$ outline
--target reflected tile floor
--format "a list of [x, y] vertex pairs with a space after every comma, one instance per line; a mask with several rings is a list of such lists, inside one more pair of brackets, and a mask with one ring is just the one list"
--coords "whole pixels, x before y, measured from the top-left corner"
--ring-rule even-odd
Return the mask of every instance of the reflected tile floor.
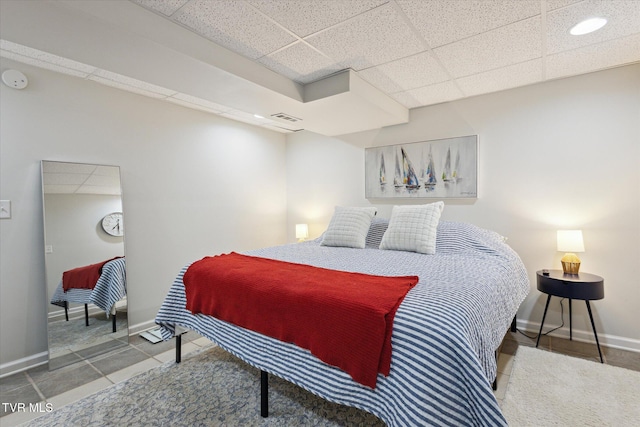
[[[0, 416], [0, 424], [4, 427], [15, 426], [41, 415], [41, 412], [28, 412], [29, 404], [35, 404], [44, 411], [49, 407], [55, 409], [80, 399], [171, 360], [175, 360], [175, 340], [153, 344], [136, 335], [131, 337], [129, 345], [112, 352], [86, 359], [78, 363], [50, 372], [46, 365], [0, 379], [0, 389], [2, 402], [8, 405], [2, 405]], [[494, 393], [500, 405], [504, 398], [513, 365], [513, 358], [519, 345], [535, 347], [535, 340], [518, 333], [509, 332], [505, 337], [498, 359], [498, 388]], [[599, 362], [599, 358], [596, 345], [547, 336], [542, 336], [539, 348], [555, 352]], [[633, 370], [640, 371], [640, 358], [638, 353], [602, 347], [605, 363]], [[212, 344], [209, 340], [191, 331], [183, 335], [182, 355]], [[9, 404], [26, 404], [27, 411], [12, 412]]]

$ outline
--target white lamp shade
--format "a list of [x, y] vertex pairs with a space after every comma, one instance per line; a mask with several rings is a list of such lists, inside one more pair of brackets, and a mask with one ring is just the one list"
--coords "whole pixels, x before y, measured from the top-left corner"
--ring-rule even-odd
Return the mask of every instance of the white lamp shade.
[[306, 224], [296, 224], [296, 230], [295, 228], [296, 238], [299, 239], [303, 239], [308, 238], [308, 225]]
[[582, 231], [580, 230], [557, 230], [557, 250], [560, 252], [568, 252], [572, 253], [585, 251], [584, 246]]

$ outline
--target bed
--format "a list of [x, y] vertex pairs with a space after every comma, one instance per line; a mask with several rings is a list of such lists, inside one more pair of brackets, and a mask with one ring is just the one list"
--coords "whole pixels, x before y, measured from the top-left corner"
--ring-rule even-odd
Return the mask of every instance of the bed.
[[354, 381], [347, 373], [320, 360], [307, 350], [202, 314], [193, 314], [187, 310], [183, 277], [189, 265], [182, 269], [173, 283], [156, 317], [164, 339], [169, 339], [183, 328], [194, 330], [251, 365], [289, 381], [327, 400], [365, 410], [377, 416], [389, 426], [460, 425], [507, 425], [491, 389], [497, 373], [496, 352], [520, 305], [529, 291], [528, 275], [519, 257], [497, 233], [466, 223], [438, 221], [435, 236], [435, 253], [431, 255], [407, 251], [378, 249], [389, 224], [386, 219], [374, 219], [368, 228], [364, 249], [322, 245], [326, 235], [312, 241], [249, 251], [249, 255], [339, 270], [386, 276], [419, 275], [419, 283], [409, 291], [397, 310], [393, 325], [391, 370], [388, 376], [378, 375], [376, 388], [367, 387]]
[[85, 321], [88, 327], [88, 304], [94, 304], [106, 313], [107, 318], [112, 315], [113, 331], [115, 333], [116, 317], [116, 309], [120, 309], [126, 305], [126, 281], [125, 258], [121, 257], [109, 261], [104, 264], [93, 289], [70, 288], [65, 291], [63, 287], [63, 280], [60, 281], [50, 301], [51, 304], [65, 308], [65, 316], [68, 321], [68, 307], [69, 303], [85, 304]]

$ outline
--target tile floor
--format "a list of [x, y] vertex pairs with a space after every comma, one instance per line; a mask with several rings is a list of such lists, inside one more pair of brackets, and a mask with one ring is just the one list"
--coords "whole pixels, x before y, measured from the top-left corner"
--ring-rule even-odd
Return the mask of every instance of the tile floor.
[[[22, 403], [26, 404], [42, 402], [42, 408], [47, 402], [55, 409], [129, 378], [175, 358], [175, 340], [153, 344], [138, 336], [132, 336], [128, 346], [109, 353], [87, 359], [82, 362], [53, 371], [49, 371], [46, 365], [0, 379], [0, 390], [3, 403]], [[504, 396], [513, 364], [513, 357], [519, 345], [535, 346], [535, 340], [518, 333], [509, 332], [505, 337], [498, 360], [498, 389], [494, 392], [500, 404]], [[599, 361], [596, 345], [547, 336], [543, 336], [540, 342], [540, 348], [576, 357]], [[634, 370], [640, 371], [640, 354], [631, 352], [602, 347], [605, 363]], [[42, 414], [36, 412], [20, 411], [12, 413], [7, 405], [1, 405], [0, 424], [4, 427], [16, 426]], [[209, 340], [200, 336], [194, 332], [188, 332], [183, 337], [182, 355], [211, 344]]]

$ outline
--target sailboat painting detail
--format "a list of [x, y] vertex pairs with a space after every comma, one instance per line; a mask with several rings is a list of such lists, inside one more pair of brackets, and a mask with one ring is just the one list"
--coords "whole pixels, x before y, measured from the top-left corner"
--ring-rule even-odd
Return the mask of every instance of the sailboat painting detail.
[[[460, 137], [370, 148], [365, 149], [365, 176], [366, 198], [477, 198], [478, 135]], [[393, 185], [387, 185], [387, 176], [385, 164], [394, 166]]]

